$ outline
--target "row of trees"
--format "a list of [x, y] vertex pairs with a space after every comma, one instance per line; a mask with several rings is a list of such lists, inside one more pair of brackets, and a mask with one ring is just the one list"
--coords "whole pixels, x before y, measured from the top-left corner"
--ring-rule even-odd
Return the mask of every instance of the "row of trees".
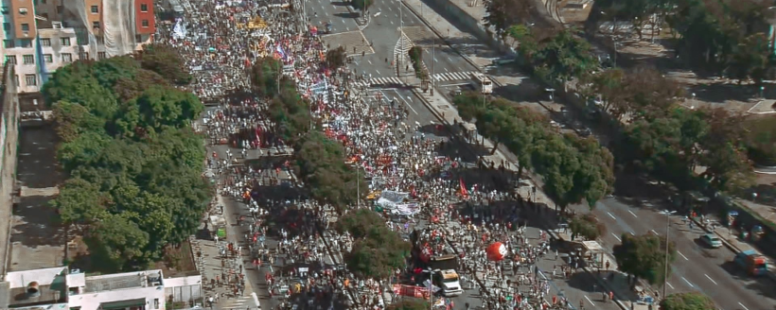
[[766, 122], [744, 123], [742, 116], [729, 113], [725, 109], [694, 108], [692, 102], [687, 102], [688, 107], [683, 107], [676, 103], [684, 96], [682, 89], [653, 68], [638, 67], [630, 70], [608, 69], [598, 73], [583, 76], [581, 92], [586, 97], [597, 96], [592, 108], [602, 110], [617, 123], [623, 126], [624, 134], [616, 150], [620, 161], [650, 173], [662, 180], [676, 184], [679, 189], [687, 190], [697, 184], [691, 180], [698, 174], [711, 185], [720, 190], [733, 191], [751, 186], [755, 178], [747, 154], [760, 154], [763, 158], [772, 155], [773, 137], [767, 132], [771, 128]]
[[774, 58], [767, 35], [767, 26], [773, 14], [769, 3], [757, 0], [731, 1], [707, 0], [642, 0], [622, 2], [612, 0], [596, 1], [594, 12], [604, 11], [600, 20], [617, 21], [628, 21], [633, 24], [635, 32], [641, 37], [644, 27], [651, 27], [654, 34], [664, 21], [672, 28], [677, 54], [685, 63], [697, 68], [725, 75], [731, 78], [742, 80], [752, 79], [758, 83], [767, 77], [773, 75]]
[[613, 191], [614, 180], [613, 165], [613, 157], [607, 149], [600, 146], [594, 138], [581, 138], [574, 134], [561, 134], [550, 127], [549, 121], [545, 116], [502, 98], [483, 97], [472, 91], [455, 97], [453, 101], [463, 119], [474, 122], [480, 134], [494, 142], [493, 152], [502, 144], [518, 157], [520, 174], [526, 169], [532, 169], [544, 178], [544, 192], [552, 198], [561, 209], [565, 209], [568, 205], [585, 201], [592, 209], [597, 201]]
[[146, 268], [148, 263], [160, 259], [166, 246], [180, 244], [195, 232], [212, 194], [209, 184], [201, 175], [204, 169], [205, 153], [202, 137], [192, 131], [191, 123], [205, 108], [195, 95], [177, 89], [173, 85], [187, 83], [192, 79], [183, 67], [183, 61], [172, 48], [162, 45], [151, 45], [138, 57], [123, 56], [100, 61], [79, 61], [58, 70], [44, 87], [42, 91], [53, 111], [57, 133], [60, 139], [57, 155], [60, 166], [69, 177], [52, 203], [57, 210], [63, 224], [83, 234], [94, 261], [99, 261], [106, 271]]
[[270, 116], [277, 129], [294, 148], [295, 172], [309, 189], [311, 197], [320, 203], [332, 205], [341, 217], [337, 226], [340, 232], [350, 232], [356, 240], [351, 251], [345, 257], [346, 263], [351, 271], [359, 277], [387, 278], [398, 268], [404, 268], [404, 259], [411, 246], [396, 233], [387, 228], [385, 221], [375, 212], [365, 209], [348, 211], [350, 206], [356, 205], [361, 198], [368, 193], [368, 187], [358, 169], [349, 164], [351, 160], [341, 142], [330, 138], [321, 132], [320, 126], [313, 127], [314, 120], [310, 112], [310, 105], [307, 99], [302, 98], [296, 90], [294, 80], [280, 76], [280, 71], [272, 69], [283, 67], [278, 60], [271, 58], [257, 59], [252, 68], [251, 78], [255, 92], [271, 98]]

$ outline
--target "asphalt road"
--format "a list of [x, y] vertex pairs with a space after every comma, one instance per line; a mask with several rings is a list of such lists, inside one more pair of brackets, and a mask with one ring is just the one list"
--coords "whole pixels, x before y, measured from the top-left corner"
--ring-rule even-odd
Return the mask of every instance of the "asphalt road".
[[624, 203], [618, 198], [611, 197], [600, 201], [592, 212], [607, 225], [608, 232], [602, 238], [608, 250], [614, 245], [620, 243], [620, 236], [625, 233], [642, 234], [649, 233], [666, 234], [667, 220], [670, 224], [670, 240], [676, 243], [677, 256], [672, 266], [672, 274], [668, 280], [667, 294], [691, 291], [699, 291], [711, 297], [722, 310], [734, 310], [776, 309], [776, 296], [772, 289], [773, 283], [768, 279], [754, 279], [745, 275], [742, 269], [732, 263], [734, 253], [725, 247], [714, 249], [709, 248], [697, 239], [706, 232], [695, 226], [693, 230], [683, 222], [683, 215], [675, 215], [667, 216], [660, 213], [662, 209], [659, 202], [643, 203], [645, 207], [637, 207]]

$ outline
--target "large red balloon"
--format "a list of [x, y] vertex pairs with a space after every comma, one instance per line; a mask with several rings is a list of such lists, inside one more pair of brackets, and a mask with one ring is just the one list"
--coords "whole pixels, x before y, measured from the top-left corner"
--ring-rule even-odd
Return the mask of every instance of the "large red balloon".
[[502, 243], [500, 242], [496, 242], [492, 244], [486, 249], [486, 252], [488, 260], [495, 261], [500, 261], [504, 259], [507, 254], [507, 250], [506, 246]]

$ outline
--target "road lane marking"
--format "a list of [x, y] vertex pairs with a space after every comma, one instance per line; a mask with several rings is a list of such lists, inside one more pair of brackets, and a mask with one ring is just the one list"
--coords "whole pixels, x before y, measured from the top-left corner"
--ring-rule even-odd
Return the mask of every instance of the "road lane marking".
[[653, 229], [649, 230], [654, 234], [656, 235], [660, 235]]
[[371, 60], [368, 60], [368, 62], [371, 66], [372, 64]]
[[716, 285], [718, 285], [716, 281], [715, 281], [710, 277], [706, 274], [704, 274], [705, 278], [706, 276], [707, 278], [708, 279], [713, 283]]
[[617, 234], [611, 233], [614, 237], [615, 238], [616, 238], [618, 242], [619, 242], [623, 241], [616, 235]]
[[378, 75], [382, 75], [381, 74], [379, 70], [375, 69], [375, 71], [376, 71]]
[[616, 220], [616, 218], [612, 213], [608, 212], [607, 213], [611, 218]]
[[688, 258], [679, 251], [677, 249], [677, 252], [680, 256], [686, 260], [690, 260]]
[[694, 285], [684, 277], [682, 277], [682, 281], [683, 279], [690, 287], [694, 287]]
[[444, 67], [445, 71], [449, 73], [450, 72], [448, 68], [446, 67]]
[[745, 310], [750, 310], [748, 308], [744, 306], [741, 302], [738, 302], [739, 305]]
[[438, 62], [438, 59], [435, 57], [433, 57], [434, 62]]
[[346, 30], [349, 31], [350, 31], [350, 27], [348, 26], [346, 26]]
[[[409, 102], [400, 96], [399, 96], [405, 103], [412, 112], [416, 114], [414, 115], [419, 115], [419, 114], [412, 106]], [[408, 98], [411, 102], [412, 101], [410, 97], [408, 95], [407, 100]]]
[[595, 306], [595, 303], [591, 300], [590, 300], [588, 296], [585, 295], [584, 297], [590, 304]]
[[674, 289], [673, 285], [672, 285], [668, 282], [665, 283], [672, 289]]
[[629, 213], [635, 217], [638, 217], [636, 214], [629, 210], [628, 211]]

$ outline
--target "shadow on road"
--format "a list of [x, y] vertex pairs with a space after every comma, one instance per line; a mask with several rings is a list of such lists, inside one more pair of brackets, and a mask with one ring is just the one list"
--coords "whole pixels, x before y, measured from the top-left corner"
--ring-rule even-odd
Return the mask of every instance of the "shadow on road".
[[354, 13], [348, 12], [344, 12], [340, 13], [337, 13], [333, 14], [334, 16], [342, 18], [358, 18], [360, 14], [353, 12]]
[[23, 197], [13, 213], [17, 218], [11, 238], [11, 242], [21, 242], [22, 245], [33, 248], [40, 246], [63, 246], [65, 243], [65, 232], [59, 224], [57, 220], [57, 215], [54, 208], [47, 203], [54, 197], [37, 196], [32, 197]]

